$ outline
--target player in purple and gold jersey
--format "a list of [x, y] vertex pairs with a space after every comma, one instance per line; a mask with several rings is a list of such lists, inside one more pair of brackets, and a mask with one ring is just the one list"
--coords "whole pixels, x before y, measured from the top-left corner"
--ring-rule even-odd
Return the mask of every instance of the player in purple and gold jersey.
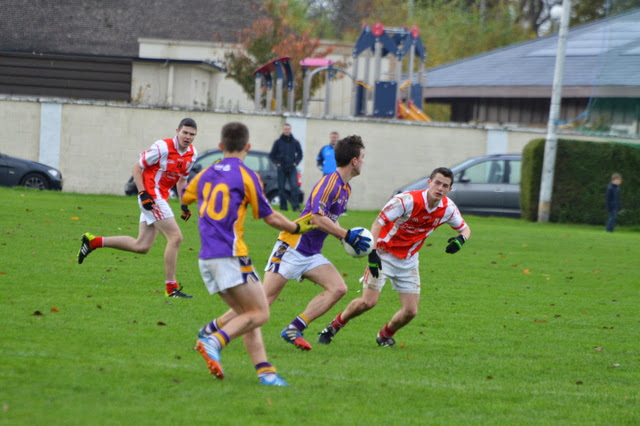
[[301, 280], [305, 278], [321, 286], [324, 290], [310, 301], [303, 312], [296, 317], [281, 333], [282, 338], [302, 350], [310, 350], [311, 346], [303, 337], [302, 333], [310, 322], [327, 312], [348, 290], [340, 272], [321, 253], [326, 236], [332, 235], [351, 244], [357, 252], [369, 248], [369, 238], [340, 227], [337, 221], [346, 209], [351, 191], [350, 180], [360, 174], [364, 159], [364, 144], [359, 136], [349, 136], [337, 142], [335, 149], [337, 170], [322, 177], [313, 189], [299, 218], [311, 216], [317, 228], [303, 235], [293, 234], [285, 230], [280, 233], [267, 266], [264, 281], [264, 290], [270, 305], [278, 296], [289, 279]]
[[293, 222], [272, 209], [264, 194], [261, 181], [256, 173], [244, 165], [243, 161], [250, 148], [248, 128], [243, 124], [235, 121], [222, 127], [220, 147], [225, 157], [201, 172], [189, 183], [182, 198], [184, 205], [198, 201], [198, 225], [201, 238], [201, 248], [199, 256], [199, 264], [201, 275], [210, 294], [218, 293], [231, 309], [228, 321], [223, 325], [217, 318], [199, 330], [196, 348], [205, 359], [211, 373], [220, 379], [225, 378], [220, 362], [220, 351], [233, 339], [242, 335], [247, 350], [257, 371], [260, 383], [266, 385], [287, 386], [286, 382], [276, 374], [275, 368], [268, 362], [260, 328], [269, 319], [269, 305], [262, 286], [249, 258], [249, 251], [244, 239], [244, 221], [247, 214], [247, 205], [251, 203], [254, 219], [262, 218], [271, 227], [297, 235], [315, 228], [311, 223], [311, 215]]

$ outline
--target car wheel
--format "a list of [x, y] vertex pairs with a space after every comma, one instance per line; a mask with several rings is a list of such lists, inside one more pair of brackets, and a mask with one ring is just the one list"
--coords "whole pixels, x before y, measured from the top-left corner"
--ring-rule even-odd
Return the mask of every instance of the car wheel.
[[40, 189], [49, 189], [50, 185], [46, 178], [41, 175], [37, 173], [29, 173], [21, 180], [21, 185], [26, 187]]

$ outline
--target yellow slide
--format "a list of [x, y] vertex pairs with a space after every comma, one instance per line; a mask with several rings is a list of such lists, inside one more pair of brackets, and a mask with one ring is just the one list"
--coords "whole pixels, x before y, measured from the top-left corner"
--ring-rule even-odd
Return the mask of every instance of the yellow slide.
[[398, 104], [398, 118], [416, 121], [422, 121], [431, 122], [432, 120], [421, 110], [414, 105], [413, 102], [409, 102], [409, 106], [399, 101]]

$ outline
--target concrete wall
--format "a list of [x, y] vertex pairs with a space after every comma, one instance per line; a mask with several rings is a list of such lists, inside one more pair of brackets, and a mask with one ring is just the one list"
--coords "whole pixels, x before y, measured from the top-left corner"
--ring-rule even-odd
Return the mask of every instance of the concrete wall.
[[[131, 175], [131, 168], [141, 153], [156, 140], [173, 136], [180, 119], [190, 116], [199, 124], [195, 145], [200, 152], [218, 147], [220, 127], [228, 121], [241, 121], [249, 126], [252, 149], [270, 151], [273, 142], [281, 133], [284, 121], [292, 123], [293, 133], [303, 144], [303, 189], [307, 195], [321, 175], [315, 164], [316, 154], [328, 140], [330, 131], [336, 130], [343, 136], [354, 134], [362, 136], [366, 147], [365, 164], [362, 175], [352, 180], [353, 191], [349, 208], [354, 209], [378, 209], [388, 200], [394, 189], [428, 174], [434, 167], [454, 165], [468, 158], [489, 153], [519, 153], [529, 140], [546, 137], [544, 131], [534, 129], [516, 130], [435, 123], [408, 122], [399, 120], [341, 119], [245, 113], [233, 113], [198, 110], [159, 109], [115, 103], [94, 103], [6, 97], [0, 97], [0, 125], [5, 131], [0, 134], [0, 153], [47, 163], [62, 170], [65, 192], [123, 194], [125, 183]], [[571, 138], [589, 139], [572, 134]]]

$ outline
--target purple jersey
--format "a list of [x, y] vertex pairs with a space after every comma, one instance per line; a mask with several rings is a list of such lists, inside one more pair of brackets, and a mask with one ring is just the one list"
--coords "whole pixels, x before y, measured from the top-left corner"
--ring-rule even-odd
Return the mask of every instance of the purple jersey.
[[243, 239], [244, 229], [244, 222], [247, 212], [247, 204], [251, 204], [254, 218], [258, 219], [271, 215], [273, 211], [263, 192], [262, 183], [256, 173], [244, 165], [240, 159], [230, 157], [210, 166], [198, 174], [189, 184], [186, 188], [182, 199], [184, 203], [188, 204], [198, 199], [198, 225], [201, 238], [201, 247], [199, 258], [206, 259], [236, 256], [249, 256], [248, 248]]
[[[306, 203], [304, 210], [301, 212], [300, 217], [309, 214], [319, 214], [327, 217], [335, 223], [346, 209], [348, 200], [352, 189], [348, 183], [344, 183], [339, 173], [336, 171], [324, 176], [314, 187]], [[321, 253], [324, 241], [328, 234], [318, 229], [315, 229], [301, 235], [282, 231], [278, 238], [294, 248], [303, 255], [308, 256]]]

